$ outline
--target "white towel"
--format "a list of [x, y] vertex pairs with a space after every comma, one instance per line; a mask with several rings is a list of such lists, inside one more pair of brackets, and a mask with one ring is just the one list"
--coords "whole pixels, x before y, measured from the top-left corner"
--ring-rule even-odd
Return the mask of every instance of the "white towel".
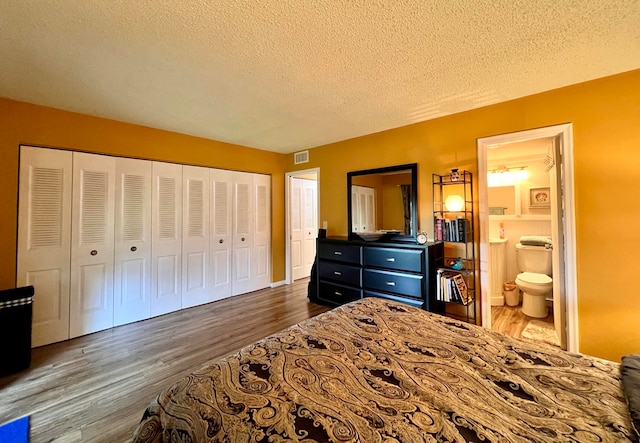
[[519, 243], [523, 245], [536, 246], [542, 246], [551, 245], [552, 241], [551, 237], [547, 236], [542, 236], [531, 235], [527, 236], [521, 236], [519, 242]]

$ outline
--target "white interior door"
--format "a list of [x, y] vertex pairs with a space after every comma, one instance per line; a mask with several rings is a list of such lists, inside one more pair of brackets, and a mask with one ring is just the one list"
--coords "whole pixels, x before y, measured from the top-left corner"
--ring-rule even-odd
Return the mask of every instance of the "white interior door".
[[270, 250], [271, 238], [271, 176], [260, 174], [253, 174], [254, 200], [253, 207], [255, 224], [253, 224], [254, 229], [252, 237], [252, 286], [251, 290], [258, 290], [269, 286], [271, 282]]
[[116, 326], [145, 319], [150, 317], [151, 276], [151, 203], [152, 163], [144, 160], [118, 158], [116, 162], [115, 248], [114, 289], [114, 325]]
[[213, 299], [217, 300], [232, 296], [232, 253], [233, 247], [232, 240], [233, 236], [232, 223], [233, 183], [234, 172], [224, 170], [210, 169], [210, 192], [211, 210], [210, 227], [211, 271], [210, 270]]
[[304, 215], [303, 219], [304, 223], [304, 235], [303, 272], [305, 277], [309, 276], [315, 259], [316, 251], [316, 241], [318, 229], [317, 191], [317, 180], [304, 180]]
[[361, 206], [358, 190], [358, 186], [352, 185], [351, 188], [352, 216], [352, 228], [353, 232], [360, 232], [361, 228], [361, 213], [360, 204]]
[[232, 273], [232, 294], [235, 295], [253, 291], [252, 275], [253, 273], [252, 266], [253, 260], [252, 256], [253, 236], [254, 226], [255, 222], [252, 204], [254, 200], [253, 183], [253, 174], [237, 172], [234, 176], [233, 209], [233, 247], [232, 256], [233, 260]]
[[295, 280], [308, 276], [305, 272], [304, 262], [306, 257], [304, 249], [306, 241], [304, 224], [304, 202], [303, 189], [305, 180], [291, 176], [290, 189], [290, 200], [289, 204], [290, 212], [290, 230], [291, 234], [290, 243], [292, 274], [292, 279]]
[[363, 190], [365, 205], [364, 215], [365, 221], [363, 228], [364, 231], [376, 231], [376, 212], [375, 189], [364, 187]]
[[112, 327], [114, 323], [113, 314], [114, 224], [115, 166], [117, 160], [113, 157], [81, 153], [75, 152], [73, 156], [72, 238], [71, 247], [70, 316], [70, 338], [76, 337]]
[[[553, 243], [552, 267], [553, 281], [553, 304], [554, 322], [556, 333], [562, 349], [567, 349], [567, 332], [565, 327], [566, 323], [566, 303], [565, 270], [564, 265], [565, 261], [564, 236], [564, 231], [562, 227], [564, 214], [563, 213], [562, 203], [564, 199], [562, 195], [563, 190], [562, 185], [561, 169], [560, 165], [556, 164], [550, 169], [550, 187], [552, 199], [551, 208], [551, 228]], [[556, 160], [560, 158], [560, 144], [563, 142], [561, 136], [556, 136], [553, 140], [553, 148]]]
[[156, 316], [181, 309], [182, 303], [181, 297], [182, 253], [182, 166], [177, 164], [153, 162], [152, 169], [153, 180], [152, 195], [152, 273], [151, 296], [151, 316]]
[[17, 286], [33, 285], [35, 290], [33, 301], [32, 346], [38, 346], [69, 339], [70, 246], [71, 242], [71, 201], [73, 156], [71, 152], [58, 150], [21, 146], [20, 155], [20, 176], [18, 230]]
[[214, 301], [213, 293], [210, 287], [211, 280], [210, 273], [210, 244], [209, 231], [210, 225], [209, 168], [190, 166], [183, 166], [183, 226], [182, 249], [183, 259], [182, 274], [182, 309]]

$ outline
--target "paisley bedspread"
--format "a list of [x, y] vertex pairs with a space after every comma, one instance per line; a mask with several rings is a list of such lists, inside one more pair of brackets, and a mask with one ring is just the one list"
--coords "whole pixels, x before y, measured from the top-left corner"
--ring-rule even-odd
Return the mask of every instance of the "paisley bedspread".
[[147, 408], [134, 435], [134, 442], [368, 442], [550, 442], [554, 441], [595, 442], [631, 441], [633, 433], [620, 379], [620, 366], [612, 362], [566, 352], [548, 345], [517, 339], [391, 301], [367, 297], [314, 317], [205, 366], [162, 392]]

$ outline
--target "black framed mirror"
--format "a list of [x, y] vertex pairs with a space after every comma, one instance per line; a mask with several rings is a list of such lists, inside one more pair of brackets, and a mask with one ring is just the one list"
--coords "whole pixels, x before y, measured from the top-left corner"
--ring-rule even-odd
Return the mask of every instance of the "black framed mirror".
[[350, 240], [416, 242], [418, 213], [417, 208], [417, 164], [413, 163], [373, 169], [347, 172], [348, 214], [348, 231]]

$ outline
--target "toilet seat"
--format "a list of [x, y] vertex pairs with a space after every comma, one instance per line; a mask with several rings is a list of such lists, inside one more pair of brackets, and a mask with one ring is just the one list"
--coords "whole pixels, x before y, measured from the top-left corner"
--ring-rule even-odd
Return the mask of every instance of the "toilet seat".
[[528, 272], [524, 272], [517, 275], [517, 279], [521, 280], [522, 282], [532, 284], [552, 284], [552, 278], [544, 274], [534, 273]]

